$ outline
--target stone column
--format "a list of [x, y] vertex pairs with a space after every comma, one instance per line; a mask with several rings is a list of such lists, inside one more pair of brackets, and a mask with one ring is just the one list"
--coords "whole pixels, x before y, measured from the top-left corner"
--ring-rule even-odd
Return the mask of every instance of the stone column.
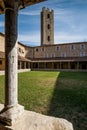
[[44, 70], [46, 70], [46, 62], [43, 62], [44, 66]]
[[77, 71], [79, 68], [79, 62], [77, 62]]
[[33, 63], [31, 61], [30, 65], [31, 71], [33, 68]]
[[18, 58], [17, 53], [17, 28], [18, 12], [18, 3], [20, 3], [16, 0], [13, 0], [12, 2], [9, 0], [7, 0], [5, 4], [5, 101], [4, 108], [0, 113], [0, 121], [7, 125], [11, 125], [17, 120], [18, 116], [22, 114], [23, 108], [22, 106], [18, 105], [18, 91], [17, 93], [18, 86], [17, 88], [18, 84], [17, 69], [17, 63], [18, 65], [17, 60], [18, 62], [17, 56]]
[[28, 67], [30, 70], [30, 62], [28, 62]]
[[52, 65], [51, 69], [56, 69], [54, 67], [54, 63], [52, 61]]
[[61, 61], [60, 63], [59, 67], [60, 65], [59, 69], [61, 69]]
[[68, 68], [66, 69], [71, 69], [70, 64], [70, 62], [68, 62]]
[[26, 60], [24, 63], [24, 69], [26, 69]]
[[22, 61], [20, 61], [20, 69], [22, 69]]
[[9, 8], [7, 7], [5, 11], [5, 60], [6, 58], [5, 67], [5, 107], [11, 107], [17, 104], [18, 103], [17, 98], [18, 97], [17, 94], [17, 60], [18, 62], [17, 55], [17, 25], [18, 9], [18, 2], [16, 2], [16, 6], [15, 4], [13, 8]]
[[40, 69], [39, 66], [40, 68], [39, 61], [38, 64], [38, 68], [36, 69]]

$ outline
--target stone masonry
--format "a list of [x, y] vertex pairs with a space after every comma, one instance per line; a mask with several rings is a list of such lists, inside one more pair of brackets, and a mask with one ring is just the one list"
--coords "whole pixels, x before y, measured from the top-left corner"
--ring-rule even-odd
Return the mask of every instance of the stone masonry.
[[49, 45], [54, 44], [54, 11], [49, 9], [48, 8], [47, 10], [44, 6], [41, 13], [41, 45]]

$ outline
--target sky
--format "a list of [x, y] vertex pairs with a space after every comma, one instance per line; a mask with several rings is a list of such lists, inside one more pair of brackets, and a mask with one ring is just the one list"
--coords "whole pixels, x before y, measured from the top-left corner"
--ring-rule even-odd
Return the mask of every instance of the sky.
[[[37, 4], [30, 6], [27, 7], [22, 10], [19, 11], [18, 18], [18, 41], [19, 41], [24, 44], [30, 46], [38, 46], [41, 44], [40, 33], [41, 33], [40, 28], [40, 13], [42, 9], [42, 7], [47, 7], [45, 8], [53, 9], [54, 11], [54, 44], [69, 43], [76, 42], [80, 42], [87, 41], [87, 0], [47, 0], [47, 1]], [[4, 25], [4, 15], [0, 15], [0, 32], [4, 33], [5, 32]]]

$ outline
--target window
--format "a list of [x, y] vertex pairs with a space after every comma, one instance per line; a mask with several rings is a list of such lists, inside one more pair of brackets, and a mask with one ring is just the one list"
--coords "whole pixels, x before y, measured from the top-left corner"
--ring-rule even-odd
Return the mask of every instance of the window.
[[60, 50], [60, 46], [57, 46], [57, 50], [59, 51]]
[[24, 53], [23, 49], [22, 52], [23, 53]]
[[42, 51], [44, 51], [44, 48], [42, 48]]
[[50, 29], [50, 24], [48, 24], [48, 29]]
[[62, 58], [66, 57], [66, 53], [62, 53], [61, 56]]
[[0, 64], [2, 64], [2, 60], [0, 60]]
[[70, 48], [70, 50], [75, 50], [75, 45], [71, 45]]
[[47, 18], [50, 18], [50, 14], [47, 14]]
[[20, 53], [24, 53], [24, 51], [20, 48], [18, 48], [18, 49]]
[[85, 49], [85, 44], [81, 44], [80, 47], [80, 49]]
[[21, 52], [21, 48], [19, 48], [19, 52]]
[[36, 48], [37, 53], [38, 52], [38, 48]]
[[48, 41], [50, 41], [50, 36], [48, 36]]
[[43, 56], [46, 58], [48, 58], [48, 53], [47, 53]]
[[85, 56], [85, 52], [80, 52], [80, 57], [81, 57]]
[[55, 56], [55, 53], [52, 53], [52, 58], [56, 57]]

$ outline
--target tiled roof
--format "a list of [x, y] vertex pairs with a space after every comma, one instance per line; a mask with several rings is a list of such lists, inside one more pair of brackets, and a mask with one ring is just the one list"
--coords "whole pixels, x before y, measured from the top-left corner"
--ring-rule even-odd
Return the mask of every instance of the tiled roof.
[[32, 59], [32, 62], [87, 62], [87, 56], [83, 57], [63, 57], [49, 58], [36, 58]]
[[18, 60], [21, 61], [28, 61], [29, 63], [30, 60], [24, 57], [18, 56]]
[[[30, 60], [24, 57], [18, 56], [18, 60], [21, 61], [28, 61], [29, 63]], [[5, 58], [5, 53], [0, 51], [0, 56], [1, 60], [3, 58]]]

